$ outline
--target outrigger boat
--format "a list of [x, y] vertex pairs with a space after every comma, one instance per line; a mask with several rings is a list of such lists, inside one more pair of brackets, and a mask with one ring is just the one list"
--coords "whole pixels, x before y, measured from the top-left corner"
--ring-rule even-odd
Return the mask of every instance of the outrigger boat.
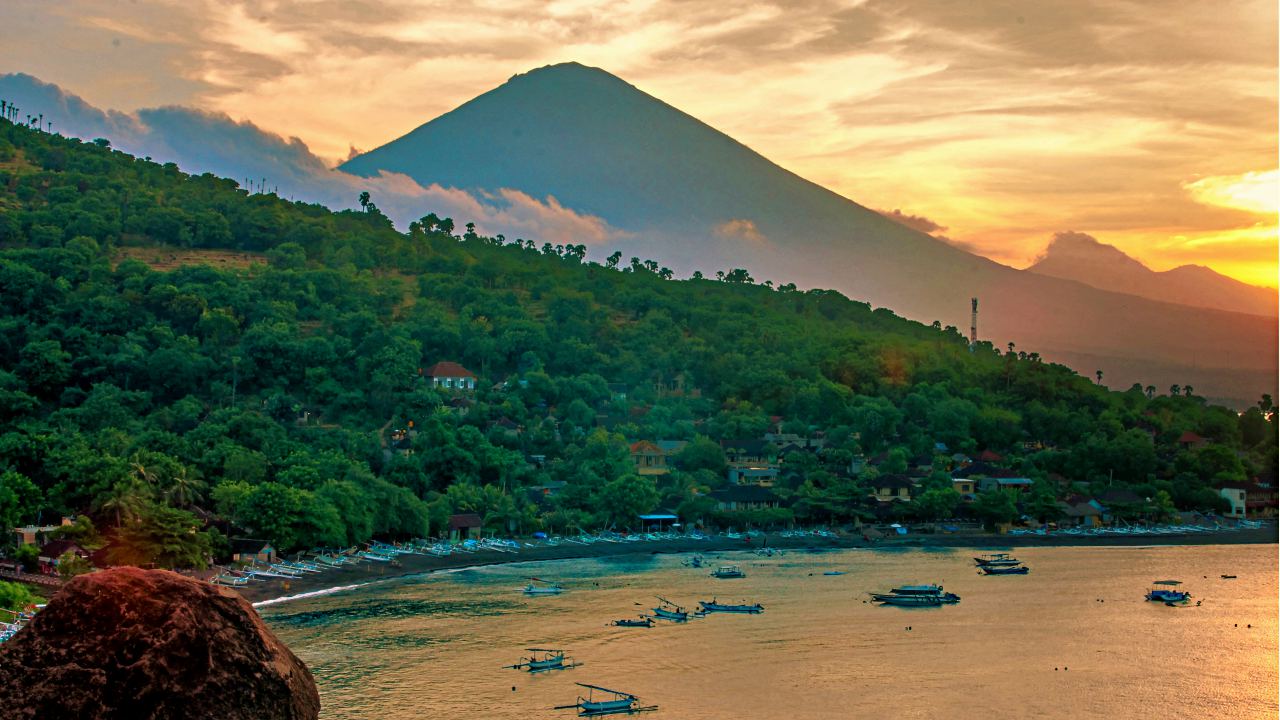
[[652, 618], [648, 617], [642, 617], [638, 619], [621, 619], [610, 622], [610, 626], [627, 627], [653, 627], [654, 623]]
[[1013, 566], [1020, 565], [1021, 561], [1006, 553], [995, 553], [973, 558], [977, 566], [982, 567], [990, 567]]
[[[639, 705], [640, 699], [633, 694], [592, 685], [575, 683], [581, 687], [588, 689], [586, 697], [579, 696], [575, 704], [558, 706], [553, 709], [579, 709], [579, 716], [598, 716], [616, 714], [629, 714], [657, 710], [657, 705], [644, 707]], [[595, 693], [600, 693], [605, 697], [601, 699], [595, 698]]]
[[752, 614], [758, 614], [763, 612], [764, 608], [758, 603], [749, 605], [743, 604], [724, 604], [718, 603], [714, 597], [712, 601], [699, 601], [702, 614], [717, 612], [729, 613]]
[[563, 650], [535, 648], [527, 648], [530, 656], [521, 658], [521, 662], [511, 666], [505, 666], [504, 669], [525, 669], [531, 673], [569, 669], [583, 665], [566, 658]]
[[696, 555], [683, 561], [682, 564], [689, 567], [698, 568], [702, 568], [705, 562], [704, 559], [701, 555]]
[[1160, 580], [1153, 583], [1154, 587], [1147, 593], [1146, 600], [1151, 601], [1163, 602], [1167, 604], [1182, 603], [1187, 602], [1192, 595], [1188, 592], [1172, 589], [1180, 585], [1182, 581], [1172, 580]]
[[656, 607], [652, 608], [654, 618], [669, 620], [675, 622], [686, 622], [689, 618], [689, 613], [682, 607], [660, 596], [656, 596], [660, 601], [660, 605]]
[[953, 593], [945, 592], [941, 585], [908, 585], [893, 589], [888, 593], [871, 593], [873, 600], [886, 604], [899, 606], [914, 607], [929, 607], [959, 602], [960, 597]]
[[710, 573], [710, 576], [721, 579], [730, 579], [745, 578], [745, 574], [738, 565], [727, 565], [719, 567]]
[[[543, 595], [557, 595], [564, 592], [564, 588], [557, 584], [534, 577], [529, 577], [530, 582], [523, 588], [523, 593], [530, 596]], [[541, 586], [534, 583], [543, 583]]]
[[1008, 566], [980, 565], [979, 570], [986, 575], [1015, 575], [1026, 574], [1029, 572], [1029, 568], [1020, 565], [1016, 566]]

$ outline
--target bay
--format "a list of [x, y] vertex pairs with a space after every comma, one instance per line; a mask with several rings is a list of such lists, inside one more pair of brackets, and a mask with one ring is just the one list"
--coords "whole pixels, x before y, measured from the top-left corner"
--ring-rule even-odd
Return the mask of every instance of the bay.
[[[312, 668], [321, 692], [323, 718], [414, 719], [450, 716], [505, 719], [575, 717], [574, 711], [550, 708], [575, 701], [578, 681], [632, 692], [660, 709], [644, 717], [689, 719], [740, 718], [1126, 717], [1277, 718], [1277, 558], [1275, 545], [1204, 546], [1023, 548], [1013, 551], [1033, 569], [1025, 576], [978, 576], [966, 548], [789, 552], [768, 559], [745, 553], [717, 553], [709, 563], [740, 563], [748, 577], [723, 581], [681, 564], [686, 556], [648, 555], [513, 564], [435, 573], [261, 608], [268, 625]], [[662, 623], [650, 629], [610, 627], [607, 622], [648, 611], [659, 594], [694, 610], [698, 600], [763, 603], [763, 615], [712, 615], [680, 625]], [[958, 605], [908, 610], [871, 604], [867, 595], [903, 584], [937, 582], [963, 597]], [[501, 667], [518, 662], [529, 647], [564, 648], [582, 667], [534, 675]], [[1142, 599], [1153, 579], [1181, 579], [1194, 598], [1189, 606], [1174, 608]], [[518, 590], [531, 575], [563, 582], [568, 591], [558, 596], [525, 598]]]

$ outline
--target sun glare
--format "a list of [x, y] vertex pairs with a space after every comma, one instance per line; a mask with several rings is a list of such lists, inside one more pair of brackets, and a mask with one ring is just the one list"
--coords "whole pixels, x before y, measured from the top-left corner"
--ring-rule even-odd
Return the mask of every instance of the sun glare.
[[1239, 175], [1223, 176], [1210, 176], [1183, 185], [1188, 190], [1197, 201], [1202, 203], [1234, 208], [1264, 214], [1276, 214], [1280, 208], [1280, 170], [1248, 172]]

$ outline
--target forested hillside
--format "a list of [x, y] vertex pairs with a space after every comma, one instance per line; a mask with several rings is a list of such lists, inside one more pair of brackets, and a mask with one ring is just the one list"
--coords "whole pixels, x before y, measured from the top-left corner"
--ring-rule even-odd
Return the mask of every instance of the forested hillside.
[[[229, 180], [198, 176], [113, 151], [107, 142], [82, 143], [0, 121], [0, 520], [7, 527], [75, 512], [92, 518], [75, 530], [89, 543], [111, 540], [117, 562], [197, 565], [208, 550], [224, 553], [224, 535], [264, 536], [283, 548], [354, 544], [370, 538], [438, 534], [451, 512], [476, 512], [498, 533], [632, 524], [636, 513], [666, 507], [690, 522], [733, 522], [713, 509], [706, 492], [725, 483], [723, 444], [774, 430], [823, 441], [823, 450], [786, 462], [776, 490], [788, 502], [766, 520], [844, 521], [876, 512], [866, 493], [877, 469], [850, 470], [854, 459], [889, 452], [880, 472], [894, 472], [907, 458], [934, 457], [919, 499], [893, 509], [903, 517], [1007, 513], [1008, 498], [962, 506], [948, 479], [950, 455], [994, 450], [1004, 465], [1037, 482], [1022, 511], [1045, 515], [1057, 497], [1122, 485], [1151, 500], [1143, 512], [1221, 508], [1218, 486], [1276, 472], [1276, 432], [1268, 397], [1244, 415], [1206, 404], [1189, 388], [1133, 387], [1120, 393], [1040, 359], [1033, 348], [970, 347], [956, 329], [921, 325], [831, 292], [755, 283], [744, 270], [727, 269], [680, 281], [654, 262], [614, 255], [604, 265], [585, 261], [586, 248], [480, 235], [430, 214], [400, 234], [366, 197], [366, 211], [339, 212], [245, 191]], [[692, 441], [674, 458], [675, 472], [656, 478], [635, 474], [628, 443], [643, 439]], [[474, 394], [434, 388], [421, 370], [441, 361], [461, 362], [479, 378]], [[171, 262], [194, 249], [220, 250], [218, 265]], [[1189, 430], [1208, 442], [1178, 443]]]

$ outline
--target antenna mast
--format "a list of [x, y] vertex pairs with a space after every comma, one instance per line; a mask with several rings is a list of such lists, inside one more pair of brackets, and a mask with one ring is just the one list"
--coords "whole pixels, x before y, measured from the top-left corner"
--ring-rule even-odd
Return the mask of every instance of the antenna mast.
[[977, 339], [978, 298], [974, 296], [971, 300], [971, 305], [972, 309], [971, 316], [970, 341], [970, 351], [972, 352], [976, 349]]

